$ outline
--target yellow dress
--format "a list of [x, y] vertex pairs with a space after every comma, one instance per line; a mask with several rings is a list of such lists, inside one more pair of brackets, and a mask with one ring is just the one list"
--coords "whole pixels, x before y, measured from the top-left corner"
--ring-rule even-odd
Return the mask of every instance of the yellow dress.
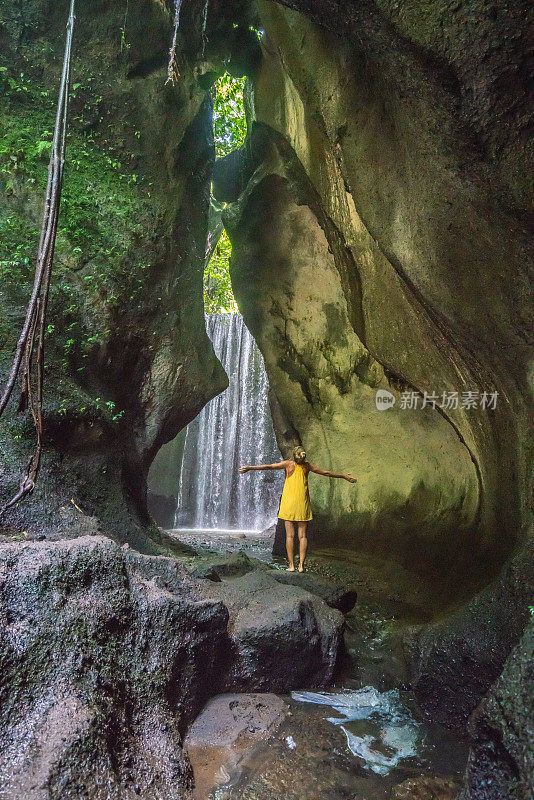
[[284, 520], [295, 521], [308, 521], [312, 519], [307, 473], [302, 465], [296, 464], [294, 472], [290, 476], [286, 476], [281, 499], [278, 517]]

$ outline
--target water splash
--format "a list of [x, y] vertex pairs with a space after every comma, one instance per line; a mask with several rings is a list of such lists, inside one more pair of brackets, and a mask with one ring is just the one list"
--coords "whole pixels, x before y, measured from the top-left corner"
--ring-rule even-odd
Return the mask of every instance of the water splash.
[[281, 472], [254, 472], [241, 476], [237, 472], [240, 465], [266, 463], [280, 460], [267, 399], [268, 383], [261, 353], [239, 314], [213, 314], [206, 317], [207, 332], [213, 343], [214, 349], [229, 377], [229, 388], [207, 404], [196, 419], [188, 425], [180, 473], [180, 490], [174, 526], [196, 529], [262, 530], [275, 521], [284, 477]]
[[[347, 739], [347, 745], [352, 754], [362, 760], [364, 767], [380, 775], [386, 775], [402, 761], [416, 756], [421, 738], [420, 729], [412, 714], [401, 702], [397, 689], [381, 693], [373, 687], [367, 686], [359, 690], [337, 693], [292, 692], [292, 698], [297, 701], [329, 706], [338, 713], [340, 717], [328, 717], [327, 721], [340, 727], [344, 732]], [[358, 723], [356, 732], [352, 731], [350, 723]], [[367, 720], [367, 726], [360, 723]]]
[[296, 743], [293, 737], [294, 736], [288, 735], [285, 740], [287, 745], [290, 750], [292, 750], [296, 749]]

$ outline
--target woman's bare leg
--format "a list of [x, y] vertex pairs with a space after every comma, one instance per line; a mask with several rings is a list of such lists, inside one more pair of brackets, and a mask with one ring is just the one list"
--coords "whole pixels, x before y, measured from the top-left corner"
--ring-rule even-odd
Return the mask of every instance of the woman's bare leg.
[[306, 555], [307, 547], [307, 522], [299, 522], [298, 525], [299, 549], [300, 560], [299, 565], [299, 572], [304, 572], [304, 563]]
[[289, 564], [288, 571], [295, 571], [294, 562], [294, 537], [295, 533], [293, 521], [285, 520], [286, 538], [286, 546]]

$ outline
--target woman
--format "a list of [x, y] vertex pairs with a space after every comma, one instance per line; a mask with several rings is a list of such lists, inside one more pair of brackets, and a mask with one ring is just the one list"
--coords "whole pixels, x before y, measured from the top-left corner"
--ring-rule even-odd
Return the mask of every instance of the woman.
[[288, 571], [295, 572], [294, 559], [294, 545], [295, 523], [298, 527], [299, 547], [300, 560], [299, 565], [299, 572], [303, 572], [307, 546], [306, 530], [308, 521], [312, 520], [308, 483], [308, 472], [328, 477], [345, 479], [352, 484], [356, 480], [349, 474], [334, 473], [322, 469], [307, 462], [306, 453], [301, 446], [294, 447], [292, 460], [285, 460], [275, 464], [251, 466], [243, 466], [238, 470], [242, 474], [254, 470], [285, 469], [286, 476], [278, 516], [285, 521], [286, 537], [286, 545], [289, 563]]

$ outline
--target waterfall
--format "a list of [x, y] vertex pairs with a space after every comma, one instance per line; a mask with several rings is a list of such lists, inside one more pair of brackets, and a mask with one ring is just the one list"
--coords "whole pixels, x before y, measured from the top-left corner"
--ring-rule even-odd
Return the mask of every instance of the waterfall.
[[187, 429], [180, 472], [180, 489], [174, 526], [195, 529], [261, 530], [275, 522], [283, 481], [281, 471], [254, 472], [239, 476], [237, 471], [240, 465], [267, 463], [281, 460], [275, 437], [267, 399], [268, 383], [262, 357], [240, 314], [214, 314], [206, 316], [206, 325], [216, 353], [229, 377], [229, 388], [208, 403]]

